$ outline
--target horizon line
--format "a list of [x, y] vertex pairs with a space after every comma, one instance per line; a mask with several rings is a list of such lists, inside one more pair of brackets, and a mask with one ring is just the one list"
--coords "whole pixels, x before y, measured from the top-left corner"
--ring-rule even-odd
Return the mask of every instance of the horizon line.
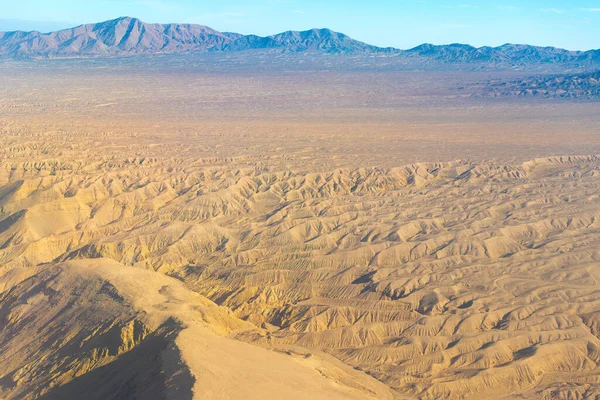
[[[146, 24], [171, 25], [182, 25], [201, 26], [212, 29], [220, 33], [237, 33], [245, 36], [252, 35], [260, 37], [269, 37], [288, 32], [308, 32], [314, 30], [328, 30], [332, 32], [345, 35], [354, 40], [359, 41], [368, 45], [384, 49], [391, 49], [401, 51], [410, 51], [422, 46], [429, 45], [439, 47], [446, 47], [455, 45], [468, 46], [476, 50], [487, 48], [497, 49], [506, 46], [523, 46], [561, 50], [576, 53], [582, 53], [600, 50], [600, 47], [596, 48], [582, 49], [570, 49], [549, 45], [540, 45], [525, 43], [519, 43], [507, 42], [500, 45], [488, 45], [476, 46], [468, 43], [456, 42], [438, 44], [427, 42], [423, 42], [412, 47], [403, 49], [395, 46], [385, 46], [375, 45], [341, 32], [330, 29], [325, 27], [321, 28], [310, 28], [302, 30], [295, 30], [291, 29], [264, 36], [259, 35], [252, 33], [244, 33], [229, 31], [222, 31], [201, 23], [183, 22], [148, 22], [136, 17], [126, 16], [117, 17], [101, 21], [80, 23], [78, 24], [71, 22], [64, 22], [75, 25], [52, 31], [28, 30], [18, 30], [0, 31], [0, 34], [5, 33], [17, 32], [30, 33], [39, 33], [45, 35], [65, 30], [73, 29], [81, 26], [101, 24], [107, 22], [127, 19], [136, 20]], [[18, 19], [0, 19], [0, 21], [27, 22], [54, 23], [58, 24], [62, 22], [50, 21], [30, 21]]]

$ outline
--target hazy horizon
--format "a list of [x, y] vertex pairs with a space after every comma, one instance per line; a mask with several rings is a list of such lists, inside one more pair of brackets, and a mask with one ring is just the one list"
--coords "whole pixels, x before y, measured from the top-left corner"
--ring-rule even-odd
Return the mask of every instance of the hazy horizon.
[[30, 0], [17, 3], [0, 0], [0, 31], [31, 30], [46, 32], [69, 28], [83, 24], [100, 22], [124, 16], [134, 17], [149, 23], [189, 23], [205, 25], [218, 30], [266, 36], [289, 30], [308, 30], [314, 28], [327, 28], [344, 33], [358, 40], [382, 47], [409, 49], [424, 43], [441, 44], [462, 43], [474, 46], [497, 46], [508, 43], [558, 47], [570, 50], [587, 50], [600, 48], [595, 39], [600, 31], [600, 8], [592, 1], [580, 0], [572, 2], [566, 7], [559, 1], [531, 1], [525, 5], [513, 0], [506, 0], [501, 3], [489, 2], [445, 0], [434, 3], [427, 1], [406, 1], [402, 2], [378, 1], [367, 3], [352, 1], [342, 3], [336, 0], [325, 5], [315, 1], [254, 0], [250, 2], [228, 2], [224, 4], [199, 4], [187, 0], [163, 1], [127, 1], [105, 0], [80, 4], [72, 0], [65, 0], [48, 4], [39, 0]]

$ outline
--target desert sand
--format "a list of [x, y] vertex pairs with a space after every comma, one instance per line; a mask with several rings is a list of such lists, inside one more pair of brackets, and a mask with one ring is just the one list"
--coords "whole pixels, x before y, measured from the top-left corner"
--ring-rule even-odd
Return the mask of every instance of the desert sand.
[[261, 398], [332, 399], [572, 399], [600, 397], [600, 153], [597, 103], [544, 102], [458, 98], [451, 88], [458, 77], [444, 74], [293, 72], [272, 71], [261, 74], [204, 71], [171, 73], [129, 65], [77, 70], [70, 61], [43, 61], [48, 65], [3, 63], [0, 104], [0, 398], [96, 399], [239, 399]]

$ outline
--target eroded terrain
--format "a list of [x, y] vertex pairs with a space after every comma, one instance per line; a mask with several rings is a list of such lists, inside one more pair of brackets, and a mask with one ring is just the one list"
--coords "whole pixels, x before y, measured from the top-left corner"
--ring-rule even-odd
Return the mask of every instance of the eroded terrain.
[[56, 61], [56, 70], [31, 64], [4, 64], [0, 102], [1, 118], [0, 187], [0, 398], [78, 398], [94, 386], [97, 398], [120, 398], [135, 395], [145, 398], [268, 398], [273, 396], [327, 398], [513, 398], [566, 399], [600, 396], [600, 274], [600, 165], [596, 103], [494, 101], [460, 97], [452, 90], [460, 80], [480, 81], [483, 76], [464, 77], [437, 73], [295, 72], [283, 78], [282, 72], [219, 74], [198, 71], [181, 74], [124, 68], [113, 71], [69, 69]]

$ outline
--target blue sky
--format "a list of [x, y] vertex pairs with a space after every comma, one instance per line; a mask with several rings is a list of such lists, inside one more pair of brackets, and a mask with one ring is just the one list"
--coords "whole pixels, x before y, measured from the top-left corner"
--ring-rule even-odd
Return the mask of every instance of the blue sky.
[[475, 45], [500, 45], [508, 42], [555, 46], [571, 49], [583, 49], [600, 48], [600, 0], [500, 0], [496, 1], [440, 0], [238, 0], [0, 0], [0, 30], [30, 29], [49, 30], [124, 16], [135, 16], [147, 22], [183, 22], [205, 24], [218, 30], [267, 35], [291, 29], [297, 30], [326, 27], [343, 32], [357, 39], [376, 45], [409, 48], [424, 42], [439, 44], [459, 42]]

